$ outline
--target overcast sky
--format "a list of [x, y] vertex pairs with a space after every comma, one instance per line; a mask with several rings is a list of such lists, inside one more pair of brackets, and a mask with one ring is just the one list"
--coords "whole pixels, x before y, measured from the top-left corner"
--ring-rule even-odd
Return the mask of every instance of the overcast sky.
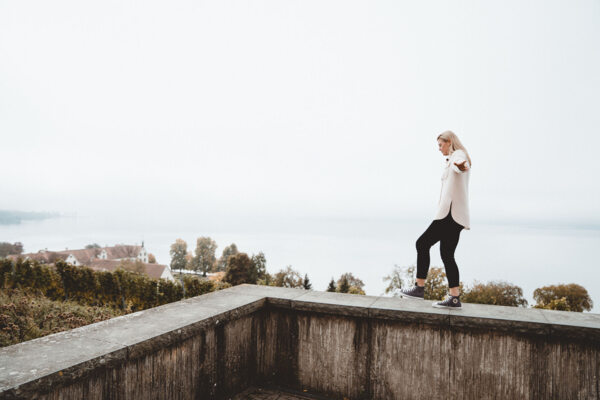
[[470, 185], [471, 224], [486, 220], [552, 220], [600, 223], [600, 178], [596, 153], [600, 145], [600, 2], [596, 0], [556, 1], [331, 1], [327, 0], [175, 1], [0, 1], [0, 166], [3, 170], [0, 209], [134, 215], [289, 215], [434, 218], [439, 196], [442, 158], [437, 148], [436, 135], [450, 128], [459, 136], [473, 160]]

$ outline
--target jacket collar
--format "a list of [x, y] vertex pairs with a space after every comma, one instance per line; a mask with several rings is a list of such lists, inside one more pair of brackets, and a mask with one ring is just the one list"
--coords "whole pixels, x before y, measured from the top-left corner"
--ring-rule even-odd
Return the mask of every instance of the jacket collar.
[[458, 149], [448, 155], [444, 156], [445, 161], [448, 162], [449, 162], [452, 157], [453, 157], [456, 152], [460, 151], [462, 150]]

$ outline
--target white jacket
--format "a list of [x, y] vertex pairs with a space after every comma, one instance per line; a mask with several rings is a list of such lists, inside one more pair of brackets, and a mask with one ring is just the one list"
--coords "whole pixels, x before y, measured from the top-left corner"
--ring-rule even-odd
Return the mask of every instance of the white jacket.
[[[452, 218], [461, 225], [463, 225], [465, 230], [470, 230], [470, 216], [469, 209], [468, 190], [470, 171], [470, 164], [463, 149], [457, 149], [452, 154], [445, 156], [447, 160], [444, 167], [441, 180], [442, 185], [440, 193], [440, 198], [438, 202], [438, 211], [434, 219], [444, 219], [448, 214], [451, 209]], [[466, 159], [465, 166], [468, 168], [462, 172], [454, 163], [460, 163]]]

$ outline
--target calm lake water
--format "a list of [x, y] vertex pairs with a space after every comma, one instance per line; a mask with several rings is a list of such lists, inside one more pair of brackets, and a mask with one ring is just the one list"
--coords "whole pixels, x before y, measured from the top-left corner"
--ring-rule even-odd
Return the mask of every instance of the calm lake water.
[[[351, 272], [365, 282], [365, 290], [368, 295], [383, 295], [386, 285], [382, 278], [394, 270], [394, 265], [406, 266], [416, 264], [415, 242], [428, 226], [431, 221], [425, 219], [421, 222], [404, 220], [291, 218], [265, 219], [260, 218], [230, 221], [191, 220], [179, 221], [127, 221], [122, 218], [96, 217], [65, 217], [14, 225], [0, 225], [0, 241], [23, 242], [26, 252], [34, 252], [44, 248], [58, 250], [83, 248], [87, 244], [113, 245], [118, 243], [139, 244], [144, 241], [146, 248], [157, 257], [159, 263], [170, 264], [169, 247], [178, 237], [188, 241], [188, 250], [195, 248], [195, 238], [208, 235], [218, 243], [217, 257], [228, 244], [235, 243], [239, 250], [250, 254], [263, 251], [267, 259], [267, 270], [273, 273], [289, 264], [302, 274], [307, 273], [315, 290], [325, 290], [330, 279], [337, 279], [343, 272]], [[494, 224], [482, 224], [472, 220], [472, 230], [462, 231], [455, 255], [460, 273], [460, 280], [466, 284], [478, 281], [504, 280], [520, 286], [530, 304], [534, 304], [532, 294], [535, 289], [545, 285], [563, 283], [583, 284], [596, 304], [592, 312], [597, 312], [600, 299], [600, 271], [597, 252], [600, 247], [600, 229], [594, 228], [517, 226]], [[438, 243], [431, 250], [431, 266], [442, 266]]]

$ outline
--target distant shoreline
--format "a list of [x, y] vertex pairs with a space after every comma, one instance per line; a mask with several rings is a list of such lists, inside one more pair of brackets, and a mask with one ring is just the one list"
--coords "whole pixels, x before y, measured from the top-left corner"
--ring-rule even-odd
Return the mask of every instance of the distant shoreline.
[[16, 225], [20, 224], [24, 221], [37, 220], [43, 220], [53, 218], [60, 217], [60, 214], [55, 212], [29, 212], [6, 210], [0, 210], [0, 225]]

